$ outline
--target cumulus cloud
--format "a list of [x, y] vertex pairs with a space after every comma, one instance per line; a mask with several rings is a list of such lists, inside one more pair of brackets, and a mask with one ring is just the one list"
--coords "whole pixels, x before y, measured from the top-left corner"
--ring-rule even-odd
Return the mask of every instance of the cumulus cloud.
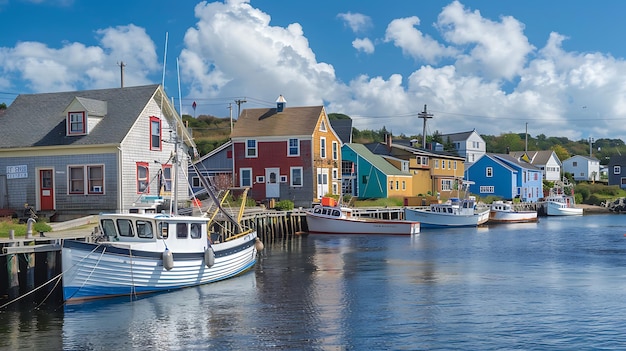
[[436, 41], [429, 36], [414, 28], [420, 24], [420, 19], [415, 16], [405, 18], [395, 19], [388, 25], [385, 36], [385, 42], [393, 42], [395, 46], [401, 48], [403, 53], [412, 57], [416, 60], [422, 60], [428, 63], [434, 63], [439, 58], [451, 56], [455, 54], [456, 50], [441, 44]]
[[317, 61], [300, 24], [292, 23], [285, 27], [271, 26], [269, 15], [252, 7], [247, 1], [228, 1], [224, 3], [201, 3], [196, 6], [195, 13], [198, 20], [194, 28], [189, 28], [185, 35], [185, 47], [180, 54], [182, 74], [191, 84], [190, 95], [213, 97], [220, 95], [233, 96], [261, 96], [267, 101], [274, 101], [279, 94], [289, 93], [287, 97], [288, 101], [292, 100], [304, 105], [321, 104], [326, 94], [337, 83], [333, 65]]
[[361, 39], [355, 39], [352, 43], [353, 47], [359, 51], [366, 52], [364, 53], [370, 54], [374, 53], [375, 47], [374, 49], [374, 45], [372, 42], [369, 38], [365, 38]]
[[363, 32], [369, 29], [373, 26], [372, 19], [368, 16], [358, 13], [354, 13], [349, 12], [345, 13], [341, 13], [336, 16], [345, 22], [345, 24], [355, 33]]
[[125, 77], [127, 85], [147, 84], [151, 81], [146, 77], [159, 67], [156, 60], [155, 45], [147, 35], [144, 29], [131, 25], [105, 29], [97, 32], [100, 39], [100, 46], [86, 46], [81, 43], [65, 43], [61, 48], [53, 48], [38, 42], [20, 42], [13, 48], [0, 48], [0, 72], [6, 77], [14, 81], [23, 80], [35, 92], [48, 92], [98, 88], [119, 86], [119, 64], [122, 60], [127, 66]]

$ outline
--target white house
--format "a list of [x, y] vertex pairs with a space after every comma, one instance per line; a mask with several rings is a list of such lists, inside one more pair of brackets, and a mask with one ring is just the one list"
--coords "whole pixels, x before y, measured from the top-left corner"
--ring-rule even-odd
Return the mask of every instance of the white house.
[[545, 150], [541, 151], [517, 151], [511, 152], [508, 154], [520, 160], [526, 153], [531, 164], [542, 170], [544, 180], [552, 181], [561, 180], [561, 173], [562, 163], [554, 151], [550, 150]]
[[588, 180], [598, 181], [600, 178], [600, 161], [594, 157], [591, 157], [579, 155], [575, 155], [563, 161], [563, 171], [573, 174], [574, 180], [577, 181], [590, 181]]
[[444, 143], [448, 142], [448, 140], [452, 143], [457, 151], [459, 156], [464, 157], [466, 164], [470, 164], [476, 161], [486, 153], [486, 144], [483, 138], [474, 130], [473, 131], [441, 135]]

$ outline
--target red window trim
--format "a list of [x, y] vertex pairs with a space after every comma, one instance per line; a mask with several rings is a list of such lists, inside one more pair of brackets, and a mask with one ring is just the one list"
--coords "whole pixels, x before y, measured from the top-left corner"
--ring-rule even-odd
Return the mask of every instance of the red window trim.
[[[67, 135], [82, 135], [86, 134], [86, 115], [85, 111], [69, 111], [66, 118], [67, 131]], [[82, 131], [78, 132], [79, 131], [73, 132], [71, 129], [71, 120], [70, 115], [72, 114], [81, 114], [82, 116]]]
[[[149, 163], [145, 162], [137, 162], [136, 165], [136, 176], [137, 194], [142, 194], [151, 192], [150, 191], [150, 182], [149, 167]], [[145, 191], [141, 191], [139, 188], [139, 167], [145, 167], [146, 169], [146, 179], [147, 185]]]
[[[149, 140], [150, 150], [155, 151], [161, 151], [162, 149], [162, 120], [155, 116], [150, 116], [149, 129]], [[159, 142], [158, 147], [154, 147], [152, 138], [153, 138], [152, 130], [152, 126], [153, 122], [158, 122], [159, 126]]]

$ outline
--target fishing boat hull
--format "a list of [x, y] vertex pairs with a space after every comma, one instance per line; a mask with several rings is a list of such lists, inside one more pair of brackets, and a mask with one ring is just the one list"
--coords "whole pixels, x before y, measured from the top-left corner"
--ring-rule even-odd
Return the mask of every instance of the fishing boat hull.
[[420, 223], [415, 221], [397, 220], [385, 220], [366, 218], [330, 218], [323, 215], [318, 215], [314, 213], [307, 212], [306, 216], [309, 233], [316, 234], [356, 234], [360, 235], [365, 234], [388, 235], [412, 235], [419, 234], [420, 230]]
[[253, 267], [256, 261], [256, 232], [252, 232], [229, 241], [212, 245], [214, 253], [214, 261], [211, 267], [207, 266], [205, 251], [185, 252], [173, 253], [173, 266], [169, 270], [164, 267], [163, 250], [140, 247], [134, 248], [132, 244], [111, 242], [90, 243], [73, 240], [65, 240], [62, 245], [63, 285], [63, 293], [65, 301], [70, 302], [101, 298], [152, 293], [200, 285], [226, 279], [243, 273]]
[[551, 216], [572, 216], [583, 215], [583, 208], [577, 208], [572, 206], [568, 206], [560, 202], [547, 201], [545, 204], [546, 215]]
[[422, 228], [439, 228], [462, 227], [473, 227], [481, 225], [488, 221], [489, 217], [489, 210], [478, 212], [471, 214], [464, 214], [442, 213], [434, 212], [427, 210], [405, 208], [405, 219], [412, 221], [419, 221]]
[[489, 223], [515, 223], [536, 222], [538, 219], [536, 211], [507, 211], [491, 210], [489, 214]]

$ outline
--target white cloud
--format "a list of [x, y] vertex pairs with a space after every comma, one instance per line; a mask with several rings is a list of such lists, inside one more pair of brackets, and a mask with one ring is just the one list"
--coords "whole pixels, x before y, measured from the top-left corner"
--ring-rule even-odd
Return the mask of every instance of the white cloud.
[[354, 13], [349, 12], [345, 13], [341, 13], [336, 16], [343, 20], [348, 27], [355, 33], [359, 33], [370, 29], [373, 25], [372, 21], [370, 17], [359, 13]]
[[151, 82], [147, 77], [150, 73], [158, 68], [154, 44], [143, 29], [132, 25], [106, 29], [97, 32], [101, 37], [100, 46], [86, 46], [80, 43], [66, 43], [60, 48], [52, 48], [37, 42], [20, 42], [13, 48], [0, 48], [0, 72], [15, 81], [24, 81], [35, 92], [48, 92], [98, 88], [119, 86], [119, 69], [118, 62], [122, 61], [126, 64], [125, 77], [125, 85], [145, 84]]
[[353, 47], [359, 51], [362, 51], [368, 54], [373, 54], [375, 49], [374, 45], [370, 39], [368, 38], [358, 39], [357, 37], [352, 43]]
[[180, 56], [181, 70], [185, 80], [191, 83], [190, 96], [216, 97], [221, 96], [256, 96], [273, 104], [279, 94], [285, 95], [286, 99], [304, 105], [322, 104], [323, 100], [336, 83], [336, 79], [333, 66], [317, 61], [300, 24], [293, 23], [284, 28], [270, 25], [270, 16], [252, 7], [245, 1], [230, 2], [199, 3], [194, 10], [198, 21], [194, 28], [189, 28], [185, 36], [185, 47]]
[[392, 20], [386, 29], [385, 42], [393, 42], [395, 46], [401, 48], [403, 53], [412, 57], [416, 60], [422, 60], [433, 64], [438, 58], [451, 56], [457, 53], [455, 49], [444, 46], [415, 28], [420, 24], [420, 19], [415, 16]]
[[474, 74], [480, 74], [489, 78], [499, 78], [512, 79], [523, 69], [526, 61], [526, 56], [531, 53], [534, 48], [523, 34], [524, 25], [512, 17], [504, 15], [499, 23], [483, 18], [479, 11], [471, 12], [465, 9], [461, 3], [454, 1], [443, 9], [438, 18], [438, 25], [445, 39], [449, 42], [460, 47], [473, 46], [469, 53], [457, 57], [457, 66], [465, 71]]

